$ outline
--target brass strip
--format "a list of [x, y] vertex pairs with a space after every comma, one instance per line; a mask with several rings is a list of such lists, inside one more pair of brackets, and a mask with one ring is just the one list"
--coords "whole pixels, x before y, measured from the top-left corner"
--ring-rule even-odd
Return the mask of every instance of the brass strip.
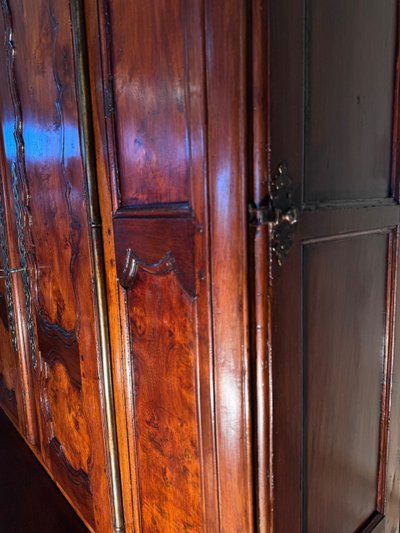
[[92, 240], [91, 239], [94, 267], [95, 294], [98, 315], [99, 319], [100, 347], [102, 370], [102, 382], [104, 397], [104, 412], [108, 447], [111, 497], [113, 508], [113, 526], [115, 533], [124, 531], [124, 523], [119, 462], [112, 377], [110, 343], [104, 269], [104, 257], [101, 227], [101, 220], [96, 173], [93, 126], [92, 121], [90, 91], [88, 72], [88, 64], [86, 34], [83, 6], [82, 0], [71, 0], [71, 16], [76, 66], [76, 85], [80, 118], [80, 135], [82, 155], [88, 196], [88, 208]]

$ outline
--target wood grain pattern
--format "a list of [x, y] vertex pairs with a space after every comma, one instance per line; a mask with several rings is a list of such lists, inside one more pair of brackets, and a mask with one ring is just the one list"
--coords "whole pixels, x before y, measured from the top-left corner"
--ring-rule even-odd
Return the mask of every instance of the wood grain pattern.
[[[36, 407], [40, 421], [42, 459], [65, 493], [89, 526], [99, 531], [111, 531], [111, 508], [109, 500], [98, 374], [95, 318], [91, 282], [92, 274], [85, 186], [78, 129], [78, 117], [75, 87], [75, 75], [69, 3], [42, 0], [34, 5], [17, 0], [3, 1], [4, 20], [12, 30], [12, 36], [8, 39], [9, 71], [8, 85], [2, 87], [2, 123], [5, 157], [8, 165], [7, 186], [9, 191], [14, 190], [12, 205], [18, 215], [14, 221], [20, 259], [26, 250], [27, 269], [22, 270], [20, 275], [28, 316], [24, 326], [29, 343], [36, 346], [38, 362], [34, 384], [29, 390], [35, 391]], [[31, 292], [31, 307], [27, 290]], [[29, 308], [33, 317], [29, 321]]]
[[113, 89], [114, 99], [112, 107], [115, 111], [116, 149], [119, 165], [121, 204], [126, 205], [148, 203], [190, 201], [192, 197], [190, 172], [192, 143], [191, 134], [190, 98], [193, 91], [189, 49], [194, 41], [190, 23], [192, 6], [186, 2], [163, 0], [154, 5], [136, 1], [127, 3], [122, 0], [115, 0], [109, 3], [109, 15], [112, 26], [111, 58], [113, 73]]
[[[244, 3], [227, 1], [220, 7], [204, 2], [174, 2], [145, 5], [135, 2], [122, 6], [121, 2], [91, 1], [85, 10], [89, 19], [93, 6], [97, 4], [100, 26], [93, 19], [89, 24], [90, 42], [100, 32], [101, 54], [91, 49], [96, 144], [101, 192], [102, 216], [106, 223], [103, 233], [107, 254], [109, 300], [115, 308], [119, 303], [121, 327], [115, 314], [111, 312], [115, 383], [128, 415], [127, 421], [118, 413], [124, 500], [128, 523], [138, 531], [150, 531], [160, 523], [168, 530], [180, 519], [170, 495], [180, 501], [179, 487], [185, 486], [193, 506], [187, 526], [196, 531], [246, 531], [252, 528], [252, 495], [248, 393], [248, 372], [246, 287], [247, 283], [246, 261], [244, 184], [245, 86], [245, 28], [246, 12]], [[189, 450], [190, 473], [185, 474], [176, 469], [167, 440], [150, 452], [160, 457], [168, 477], [140, 468], [147, 431], [145, 414], [156, 402], [151, 374], [153, 350], [159, 352], [160, 366], [174, 341], [185, 360], [188, 342], [193, 372], [190, 379], [185, 377], [185, 390], [171, 390], [182, 402], [183, 411], [196, 397], [196, 407], [190, 406], [190, 419], [182, 440], [196, 427], [197, 457]], [[158, 334], [167, 326], [153, 312], [154, 302], [159, 302], [160, 311], [172, 322], [174, 315], [183, 332], [158, 340]], [[162, 435], [177, 423], [158, 407], [157, 420]], [[173, 401], [162, 387], [162, 398], [157, 404], [168, 406]], [[149, 304], [137, 317], [140, 301], [136, 292]], [[177, 376], [164, 378], [177, 389]], [[179, 377], [184, 370], [177, 365], [172, 368]], [[116, 291], [115, 276], [123, 288]], [[114, 212], [112, 228], [109, 208]]]
[[[192, 385], [197, 392], [197, 417], [201, 439], [200, 455], [202, 498], [198, 500], [202, 510], [203, 522], [194, 527], [198, 530], [215, 531], [222, 529], [242, 530], [252, 521], [250, 479], [239, 474], [243, 467], [250, 473], [249, 444], [244, 412], [230, 422], [226, 421], [226, 427], [235, 432], [235, 439], [222, 422], [228, 411], [228, 406], [220, 397], [213, 412], [213, 375], [211, 354], [221, 353], [220, 347], [213, 347], [213, 334], [211, 329], [210, 254], [208, 227], [208, 188], [212, 182], [214, 187], [220, 187], [220, 200], [224, 199], [228, 203], [226, 192], [231, 187], [216, 175], [206, 177], [206, 163], [205, 142], [206, 138], [205, 95], [202, 91], [205, 81], [204, 71], [206, 64], [200, 52], [205, 44], [205, 27], [219, 27], [220, 13], [214, 18], [210, 16], [204, 26], [204, 6], [200, 3], [169, 3], [168, 10], [169, 25], [159, 25], [160, 33], [158, 37], [170, 54], [169, 70], [165, 69], [163, 46], [154, 54], [152, 25], [133, 26], [119, 21], [121, 14], [116, 8], [116, 3], [99, 2], [102, 72], [97, 63], [92, 80], [103, 74], [103, 87], [95, 89], [96, 116], [101, 117], [105, 110], [106, 117], [104, 126], [100, 125], [97, 134], [97, 147], [101, 162], [102, 182], [112, 194], [112, 207], [115, 212], [123, 202], [124, 212], [119, 211], [114, 221], [114, 233], [116, 237], [116, 260], [120, 281], [126, 286], [126, 280], [121, 275], [129, 249], [146, 264], [160, 261], [169, 248], [182, 249], [194, 247], [195, 301], [197, 329], [192, 341], [198, 348]], [[131, 429], [133, 417], [128, 420], [128, 440], [131, 444], [131, 480], [133, 503], [126, 503], [136, 509], [136, 526], [139, 531], [143, 525], [139, 520], [144, 510], [139, 487], [142, 482], [137, 454], [140, 438]], [[231, 390], [229, 396], [231, 403], [240, 404], [246, 393], [246, 367], [242, 350], [235, 351], [233, 338], [230, 348], [226, 347], [227, 355], [232, 348], [230, 363], [226, 362], [226, 373], [238, 383]], [[115, 358], [116, 374], [121, 378], [124, 372], [130, 377], [131, 373], [125, 370], [135, 353], [135, 336], [132, 330], [132, 322], [124, 318], [125, 309], [122, 304], [121, 317], [124, 332], [131, 330], [132, 345], [124, 339], [122, 344], [123, 354], [122, 364]], [[139, 123], [143, 134], [143, 150], [132, 146], [131, 151], [121, 150], [125, 142], [133, 142], [134, 138], [127, 136], [128, 129], [122, 133], [120, 123]], [[246, 311], [244, 307], [223, 324], [229, 337], [234, 330], [242, 341], [246, 334], [243, 322]], [[135, 55], [139, 49], [134, 47], [139, 34], [143, 43], [149, 43], [153, 61], [144, 62], [141, 57], [129, 68], [128, 55]], [[153, 83], [163, 87], [163, 112], [150, 112], [143, 117], [143, 110], [150, 109]], [[125, 401], [129, 412], [140, 412], [140, 405], [135, 405], [135, 367], [131, 379], [125, 386]], [[195, 229], [192, 243], [188, 237], [178, 203], [192, 211]], [[158, 21], [158, 12], [153, 14], [151, 6], [142, 7], [134, 3], [128, 8], [147, 20]], [[125, 204], [124, 191], [143, 185], [143, 198], [128, 198], [130, 204]], [[124, 85], [120, 86], [116, 71], [124, 62], [127, 72], [122, 73], [131, 99], [123, 98]], [[146, 279], [149, 273], [139, 268], [136, 279], [127, 293], [134, 297], [140, 279]], [[121, 242], [121, 231], [117, 229], [122, 217], [129, 216], [133, 219]], [[172, 140], [175, 164], [174, 173], [170, 171], [169, 160], [163, 146], [171, 146]], [[237, 290], [241, 293], [245, 275], [245, 266], [234, 263], [240, 280]], [[170, 286], [165, 298], [171, 302], [176, 302], [178, 286]], [[184, 87], [186, 105], [175, 107], [181, 83]], [[182, 259], [176, 259], [177, 275], [182, 283], [187, 263], [181, 266]], [[110, 205], [104, 190], [102, 210], [103, 217], [109, 221], [106, 205]], [[226, 266], [237, 255], [231, 247], [224, 256]], [[134, 83], [146, 81], [146, 90], [140, 93], [133, 90]], [[161, 497], [165, 489], [160, 479], [152, 490]], [[165, 177], [155, 197], [152, 191], [153, 184], [158, 182], [160, 176]], [[112, 243], [112, 231], [103, 231], [105, 241]], [[141, 158], [136, 168], [132, 163], [129, 153]], [[234, 20], [235, 29], [243, 30], [239, 15]], [[109, 289], [115, 304], [115, 290], [110, 276]], [[184, 68], [182, 68], [182, 42], [186, 43]], [[181, 125], [187, 121], [186, 138], [181, 135]], [[240, 202], [238, 190], [234, 187], [231, 197]], [[243, 494], [237, 498], [244, 485], [246, 502], [239, 506], [238, 501], [243, 502]], [[216, 420], [222, 424], [216, 438], [214, 425]], [[151, 219], [164, 218], [164, 229]], [[228, 442], [241, 443], [228, 453]], [[182, 81], [177, 84], [175, 72], [181, 70]], [[230, 108], [235, 105], [236, 93], [226, 106]], [[232, 64], [236, 65], [238, 48], [234, 49]], [[168, 248], [159, 235], [168, 235]], [[232, 472], [238, 472], [238, 476], [226, 483]], [[237, 6], [230, 5], [226, 12], [234, 13]], [[237, 487], [236, 491], [229, 494], [225, 487]], [[166, 282], [169, 275], [154, 277]], [[236, 170], [232, 175], [232, 183], [237, 183]], [[176, 35], [167, 28], [179, 27]], [[220, 373], [221, 391], [225, 373]], [[221, 486], [216, 485], [220, 468]], [[219, 279], [222, 289], [225, 270]], [[236, 226], [229, 238], [235, 240]], [[140, 396], [141, 403], [146, 406], [146, 397]], [[215, 84], [221, 79], [215, 71]], [[153, 242], [154, 249], [164, 253], [150, 252]], [[94, 39], [96, 32], [94, 24], [91, 32]], [[212, 44], [211, 49], [219, 49], [219, 44]], [[129, 466], [124, 458], [123, 471]], [[171, 135], [171, 126], [176, 128], [175, 134]], [[147, 57], [147, 50], [144, 44], [143, 55]], [[159, 68], [150, 68], [154, 61]], [[225, 80], [230, 89], [234, 85]], [[168, 112], [168, 126], [164, 118]], [[148, 161], [144, 161], [145, 154], [149, 154]], [[123, 473], [123, 478], [127, 481], [128, 475]], [[178, 37], [185, 34], [185, 41]], [[124, 48], [117, 45], [124, 42]], [[215, 212], [220, 206], [214, 205]]]
[[140, 473], [139, 486], [142, 508], [141, 518], [143, 531], [155, 532], [174, 531], [201, 531], [203, 522], [201, 498], [200, 455], [196, 393], [195, 383], [196, 361], [193, 340], [195, 336], [193, 315], [195, 311], [192, 300], [181, 287], [173, 272], [158, 276], [142, 272], [128, 298], [128, 305], [132, 339], [132, 362], [135, 379], [135, 400], [136, 408], [135, 425], [138, 438], [138, 465]]
[[247, 3], [240, 0], [217, 2], [206, 0], [207, 51], [208, 153], [211, 261], [213, 329], [215, 364], [215, 413], [217, 428], [218, 461], [219, 469], [219, 506], [222, 532], [252, 531], [254, 527], [253, 496], [252, 417], [250, 403], [250, 366], [248, 288], [247, 181], [248, 141], [247, 44], [250, 36], [247, 32]]
[[[27, 326], [29, 310], [25, 292], [27, 288], [19, 272], [22, 265], [21, 260], [20, 247], [21, 225], [17, 223], [17, 217], [14, 210], [14, 200], [16, 196], [15, 179], [17, 154], [21, 155], [24, 148], [21, 138], [18, 134], [18, 128], [21, 123], [18, 92], [15, 87], [15, 66], [14, 57], [15, 51], [12, 45], [13, 31], [13, 25], [8, 2], [4, 0], [1, 5], [1, 20], [0, 24], [4, 35], [4, 45], [0, 47], [0, 66], [2, 79], [9, 81], [1, 87], [0, 105], [2, 118], [0, 138], [2, 147], [1, 154], [1, 166], [2, 204], [5, 222], [3, 226], [2, 246], [8, 246], [9, 259], [5, 262], [3, 257], [8, 305], [14, 308], [15, 330], [10, 336], [14, 351], [19, 354], [20, 386], [20, 392], [18, 396], [19, 428], [33, 446], [39, 446], [39, 440], [36, 411], [34, 385], [32, 373], [32, 343]], [[21, 222], [23, 214], [21, 209], [18, 216], [19, 223]], [[14, 326], [10, 321], [11, 332]], [[20, 147], [19, 152], [16, 145]]]

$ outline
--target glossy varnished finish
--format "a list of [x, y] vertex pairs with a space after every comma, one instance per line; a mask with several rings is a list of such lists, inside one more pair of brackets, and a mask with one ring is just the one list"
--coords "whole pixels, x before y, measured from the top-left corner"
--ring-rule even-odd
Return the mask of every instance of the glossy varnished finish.
[[[209, 208], [216, 226], [226, 227], [237, 219], [226, 212], [226, 221], [221, 223], [218, 212], [223, 201], [246, 208], [242, 202], [244, 186], [243, 148], [245, 96], [244, 87], [245, 6], [226, 1], [221, 9], [195, 2], [172, 2], [155, 6], [136, 2], [99, 2], [98, 6], [102, 49], [100, 58], [91, 50], [95, 116], [99, 118], [96, 136], [103, 219], [107, 221], [103, 232], [107, 253], [109, 301], [115, 305], [119, 297], [123, 336], [121, 361], [117, 343], [120, 335], [114, 314], [112, 322], [115, 386], [125, 401], [127, 422], [117, 413], [120, 442], [124, 503], [128, 529], [133, 521], [137, 531], [250, 531], [252, 518], [247, 391], [247, 335], [245, 294], [246, 264], [244, 234], [238, 235], [242, 252], [237, 258], [233, 248], [209, 247]], [[224, 139], [211, 156], [213, 171], [208, 174], [207, 146], [215, 144], [218, 129], [238, 103], [239, 107], [233, 122], [234, 139], [223, 156]], [[236, 32], [240, 37], [224, 55], [216, 29], [229, 20], [222, 33]], [[218, 68], [206, 75], [213, 82], [206, 91], [205, 68], [212, 63], [241, 78], [238, 89]], [[227, 305], [226, 297], [237, 298], [226, 276], [232, 272], [242, 304]], [[208, 141], [207, 113], [214, 117], [216, 106], [227, 106], [213, 121], [212, 142]], [[218, 299], [211, 300], [210, 255], [214, 287], [219, 286]], [[244, 221], [244, 212], [229, 236], [236, 235]], [[90, 39], [96, 39], [96, 23], [89, 23]], [[112, 275], [114, 252], [119, 291]], [[107, 211], [111, 205], [114, 212], [113, 228]], [[213, 99], [215, 108], [208, 109], [206, 99]], [[99, 74], [103, 76], [103, 89], [97, 82]], [[216, 267], [217, 262], [227, 265], [223, 271]], [[228, 313], [221, 323], [217, 315]], [[215, 170], [226, 165], [226, 173]], [[214, 400], [214, 379], [218, 393]], [[213, 345], [213, 334], [219, 337]], [[211, 205], [209, 195], [216, 199]]]
[[[157, 9], [134, 2], [124, 10], [116, 3], [99, 3], [103, 47], [104, 93], [95, 96], [101, 108], [95, 111], [97, 117], [106, 111], [106, 154], [114, 212], [122, 205], [114, 217], [114, 230], [117, 273], [120, 283], [121, 320], [126, 329], [124, 358], [125, 390], [118, 389], [127, 400], [129, 455], [121, 457], [124, 504], [129, 511], [131, 499], [135, 514], [132, 518], [138, 531], [219, 530], [213, 426], [211, 407], [212, 394], [208, 300], [208, 280], [204, 231], [205, 178], [203, 174], [204, 156], [204, 95], [198, 88], [204, 86], [202, 55], [197, 52], [203, 48], [200, 5], [177, 3]], [[153, 45], [153, 25], [138, 24], [141, 17], [157, 23], [161, 33], [156, 37], [164, 44], [156, 49]], [[131, 281], [129, 260], [134, 256], [139, 264], [138, 278]], [[139, 48], [153, 56], [152, 65], [137, 56]], [[161, 90], [164, 96], [162, 107], [152, 93]], [[148, 90], [137, 92], [136, 84], [142, 81]], [[127, 126], [140, 129], [133, 139]], [[166, 255], [174, 263], [174, 269], [164, 264]], [[167, 167], [174, 152], [174, 170]], [[185, 135], [179, 134], [182, 123], [187, 128]], [[106, 198], [103, 194], [102, 210], [105, 216]], [[130, 152], [125, 146], [137, 139]], [[114, 78], [116, 70], [125, 84]], [[171, 127], [177, 128], [175, 136], [170, 131]], [[171, 31], [171, 27], [179, 27], [179, 32]], [[139, 59], [136, 63], [131, 61], [133, 55]]]
[[[249, 226], [249, 275], [251, 286], [250, 312], [251, 320], [251, 341], [252, 391], [253, 433], [255, 438], [254, 471], [254, 487], [256, 506], [255, 524], [257, 532], [264, 533], [269, 530], [272, 521], [273, 499], [273, 480], [271, 475], [273, 454], [272, 441], [272, 413], [271, 352], [270, 348], [271, 336], [271, 288], [268, 273], [270, 268], [269, 245], [269, 226]], [[249, 124], [252, 140], [249, 174], [254, 176], [249, 185], [249, 204], [253, 207], [262, 205], [269, 193], [269, 150], [270, 136], [268, 116], [269, 112], [268, 46], [269, 40], [268, 15], [267, 3], [263, 0], [254, 0], [251, 5], [250, 22], [252, 28], [250, 48], [251, 52], [251, 61], [248, 65], [248, 78], [251, 89], [249, 96], [252, 111], [249, 115]]]
[[247, 42], [246, 23], [248, 15], [245, 1], [219, 2], [207, 1], [206, 7], [207, 49], [207, 90], [209, 123], [208, 136], [209, 157], [211, 262], [213, 310], [213, 329], [215, 348], [215, 373], [218, 458], [220, 466], [220, 506], [222, 531], [253, 531], [253, 515], [250, 425], [248, 309], [247, 296], [247, 181], [247, 92], [246, 88]]
[[[1, 0], [4, 43], [0, 51], [0, 112], [4, 153], [1, 164], [5, 224], [0, 269], [9, 261], [10, 277], [0, 280], [0, 401], [71, 502], [93, 530], [102, 533], [125, 527], [127, 532], [278, 533], [357, 531], [399, 531], [400, 471], [398, 461], [400, 426], [398, 275], [398, 172], [399, 88], [396, 1], [260, 0], [183, 1], [91, 0], [70, 2]], [[300, 213], [290, 253], [281, 265], [269, 247], [273, 228], [249, 220], [247, 209], [262, 206], [283, 163], [294, 184], [293, 200]]]
[[[157, 220], [115, 220], [115, 229], [117, 256], [117, 267], [120, 281], [127, 291], [127, 302], [132, 343], [132, 363], [135, 380], [135, 425], [138, 443], [137, 456], [140, 472], [138, 483], [142, 501], [141, 520], [144, 531], [202, 530], [203, 519], [202, 514], [200, 465], [199, 461], [200, 447], [197, 424], [196, 390], [193, 386], [193, 378], [196, 372], [194, 352], [196, 331], [193, 317], [195, 310], [194, 248], [193, 220], [167, 220], [162, 218]], [[120, 250], [133, 250], [137, 259], [120, 256]], [[131, 268], [130, 259], [138, 264], [137, 272]], [[181, 238], [180, 242], [175, 238], [178, 233]]]
[[[2, 203], [4, 218], [2, 241], [2, 263], [5, 270], [4, 275], [7, 303], [9, 328], [14, 331], [10, 336], [10, 340], [4, 339], [5, 346], [11, 341], [13, 345], [13, 349], [18, 358], [18, 365], [20, 373], [20, 387], [21, 395], [17, 398], [19, 417], [19, 427], [21, 432], [35, 447], [39, 446], [35, 396], [35, 388], [32, 373], [32, 356], [27, 327], [27, 311], [26, 300], [21, 273], [21, 261], [18, 240], [18, 229], [17, 218], [13, 213], [12, 167], [10, 163], [15, 164], [17, 153], [16, 143], [10, 142], [6, 144], [5, 140], [17, 130], [19, 122], [15, 117], [16, 103], [15, 94], [10, 91], [5, 91], [1, 98], [1, 111], [4, 123], [9, 125], [5, 132], [3, 127], [0, 135], [2, 148], [1, 167]], [[0, 66], [2, 79], [7, 80], [11, 83], [13, 76], [13, 49], [6, 45], [10, 39], [11, 28], [8, 3], [4, 2], [1, 6], [2, 11], [0, 21], [4, 40], [0, 50], [1, 59]], [[12, 309], [14, 309], [14, 328], [12, 324]]]
[[111, 531], [111, 509], [105, 472], [105, 457], [97, 358], [96, 331], [91, 280], [92, 274], [85, 184], [78, 127], [78, 114], [75, 87], [75, 73], [69, 6], [68, 2], [47, 2], [23, 3], [16, 0], [2, 3], [5, 40], [2, 44], [8, 55], [2, 67], [8, 69], [7, 83], [1, 87], [2, 119], [7, 189], [13, 199], [10, 219], [16, 221], [16, 238], [20, 260], [25, 249], [29, 268], [21, 273], [26, 317], [25, 328], [28, 339], [29, 355], [36, 393], [36, 409], [40, 423], [40, 446], [43, 461], [65, 494], [89, 526], [99, 531]]
[[[395, 61], [398, 31], [396, 2], [366, 3], [360, 11], [358, 1], [339, 3], [288, 0], [269, 3], [270, 35], [270, 58], [271, 180], [280, 163], [285, 163], [295, 185], [295, 202], [301, 210], [292, 249], [281, 267], [271, 251], [272, 325], [271, 329], [273, 421], [273, 516], [269, 527], [274, 531], [397, 531], [399, 526], [398, 415], [399, 411], [397, 330], [397, 227], [399, 222], [397, 145], [398, 103], [392, 96], [398, 94]], [[371, 71], [375, 71], [374, 82], [369, 83]]]
[[[126, 205], [188, 201], [193, 194], [190, 174], [191, 143], [190, 90], [190, 83], [194, 83], [200, 91], [199, 80], [192, 77], [190, 61], [191, 48], [196, 38], [192, 33], [191, 12], [194, 6], [190, 3], [163, 0], [154, 5], [136, 1], [127, 3], [122, 0], [115, 0], [109, 3], [109, 13], [112, 35], [111, 60], [114, 79], [113, 87], [114, 101], [110, 106], [114, 105], [117, 111], [123, 109], [123, 113], [117, 112], [115, 116], [116, 134], [116, 148], [121, 178], [121, 204]], [[201, 47], [195, 51], [201, 55]]]

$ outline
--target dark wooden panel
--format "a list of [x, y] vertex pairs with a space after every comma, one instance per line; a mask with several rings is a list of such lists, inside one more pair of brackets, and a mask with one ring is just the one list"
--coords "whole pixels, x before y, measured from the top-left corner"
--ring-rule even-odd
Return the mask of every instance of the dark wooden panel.
[[307, 202], [369, 198], [383, 198], [389, 196], [391, 177], [392, 115], [394, 88], [397, 12], [397, 0], [341, 0], [336, 2], [315, 0], [307, 0], [308, 26], [308, 44], [307, 55], [308, 69], [306, 103], [306, 167], [305, 198]]
[[305, 472], [307, 532], [321, 532], [353, 531], [372, 515], [377, 506], [379, 469], [381, 404], [383, 390], [386, 348], [386, 297], [388, 246], [388, 234], [373, 234], [304, 246], [304, 284], [305, 446]]
[[394, 203], [387, 205], [382, 205], [368, 206], [356, 205], [339, 208], [332, 208], [320, 209], [309, 211], [303, 211], [301, 215], [301, 236], [303, 240], [314, 239], [318, 239], [322, 237], [330, 237], [334, 238], [340, 234], [355, 232], [377, 230], [381, 228], [386, 228], [395, 227], [400, 222], [400, 206]]
[[114, 106], [116, 121], [117, 152], [119, 164], [121, 199], [123, 205], [157, 202], [191, 201], [191, 167], [192, 151], [197, 149], [192, 140], [192, 121], [196, 121], [195, 111], [190, 100], [202, 88], [197, 78], [191, 79], [193, 66], [189, 63], [192, 53], [201, 54], [201, 42], [195, 40], [197, 33], [191, 25], [196, 22], [198, 10], [191, 3], [178, 0], [164, 0], [153, 2], [115, 0], [110, 3], [110, 30], [112, 34], [112, 71], [114, 82]]

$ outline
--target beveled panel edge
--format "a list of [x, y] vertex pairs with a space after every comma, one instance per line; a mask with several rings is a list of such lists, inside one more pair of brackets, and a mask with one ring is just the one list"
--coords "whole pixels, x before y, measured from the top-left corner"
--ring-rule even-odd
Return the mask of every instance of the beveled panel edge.
[[360, 207], [359, 209], [349, 208], [341, 208], [318, 211], [304, 211], [301, 215], [301, 237], [303, 241], [309, 242], [313, 240], [324, 238], [336, 238], [341, 235], [364, 232], [371, 232], [388, 229], [397, 225], [400, 223], [400, 206], [396, 204], [386, 205], [388, 206]]
[[376, 511], [354, 532], [357, 533], [369, 533], [373, 531], [380, 522], [384, 519], [384, 515], [379, 512], [380, 511]]
[[396, 305], [396, 296], [395, 292], [397, 280], [398, 258], [398, 226], [391, 229], [388, 237], [387, 256], [386, 301], [385, 326], [384, 363], [383, 370], [384, 380], [382, 384], [381, 413], [379, 441], [379, 462], [378, 479], [377, 502], [377, 510], [383, 514], [385, 510], [387, 482], [387, 471], [390, 422], [391, 400], [394, 362], [394, 343], [395, 327]]
[[177, 202], [173, 203], [142, 204], [120, 207], [113, 215], [113, 219], [128, 218], [193, 218], [193, 211], [190, 206], [189, 202]]
[[396, 36], [397, 40], [396, 44], [395, 61], [395, 73], [393, 97], [392, 126], [392, 151], [391, 155], [392, 159], [391, 164], [391, 179], [390, 181], [391, 195], [397, 202], [399, 201], [400, 185], [400, 1], [397, 0], [397, 29]]
[[[113, 58], [113, 33], [110, 4], [110, 0], [97, 0], [97, 4], [101, 20], [100, 27], [100, 40], [103, 82], [103, 107], [104, 111], [105, 127], [107, 134], [107, 162], [110, 179], [113, 208], [118, 210], [122, 209], [140, 209], [145, 207], [145, 205], [137, 204], [124, 203], [122, 196], [121, 178], [120, 171], [120, 156], [118, 152], [117, 129], [116, 117], [117, 109], [117, 100], [115, 95], [114, 80], [115, 80]], [[189, 110], [191, 104], [189, 95], [190, 91], [190, 82], [191, 70], [189, 62], [190, 56], [186, 51], [190, 37], [189, 33], [185, 30], [183, 47], [185, 51], [185, 73], [184, 77], [185, 91], [185, 105]], [[192, 126], [191, 122], [190, 113], [185, 113], [186, 130], [190, 130]], [[185, 204], [194, 199], [194, 192], [192, 187], [189, 187], [189, 199], [180, 203]], [[187, 177], [191, 172], [191, 166], [193, 162], [190, 156], [186, 170]], [[184, 2], [183, 9], [186, 15], [191, 7]], [[147, 208], [152, 209], [153, 204], [149, 203]], [[185, 17], [189, 20], [189, 16]]]

